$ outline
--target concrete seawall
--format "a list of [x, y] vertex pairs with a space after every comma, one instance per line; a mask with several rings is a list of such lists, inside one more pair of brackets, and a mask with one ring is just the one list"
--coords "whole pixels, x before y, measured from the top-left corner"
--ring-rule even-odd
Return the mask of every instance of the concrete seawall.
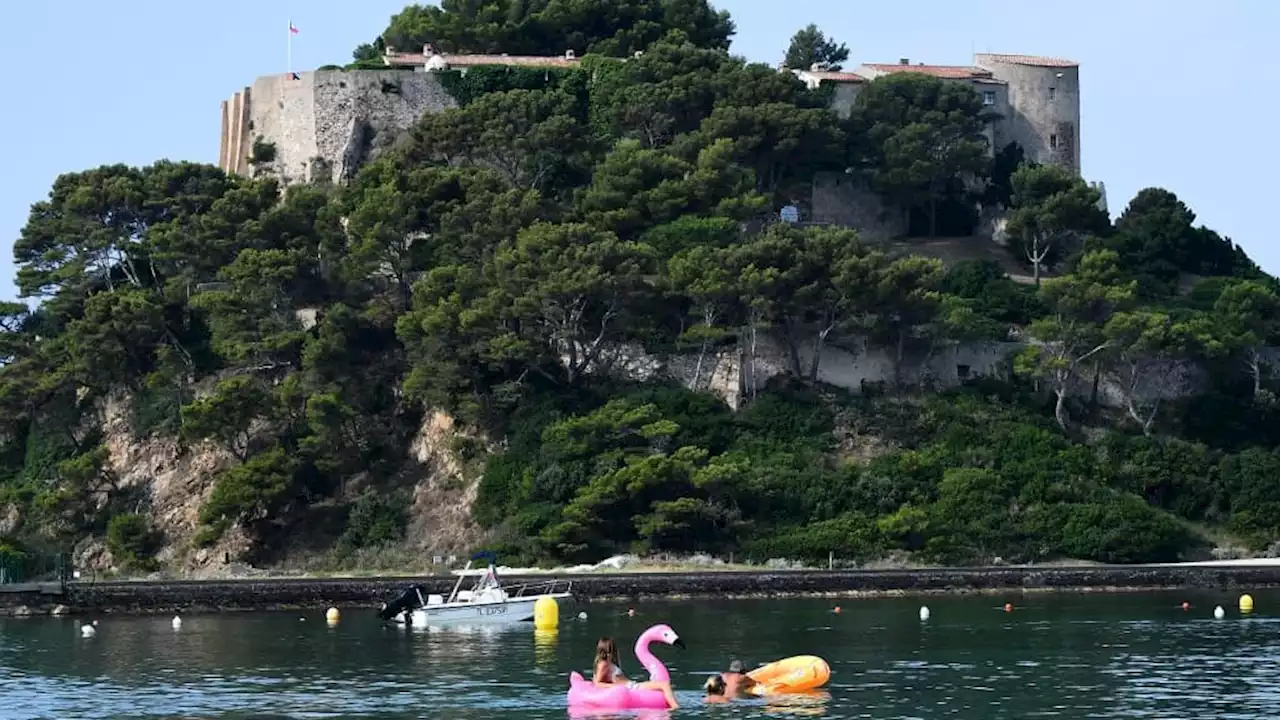
[[[570, 581], [578, 601], [659, 597], [722, 597], [859, 596], [954, 593], [1012, 593], [1054, 591], [1128, 591], [1184, 588], [1246, 590], [1280, 586], [1280, 565], [1260, 566], [1149, 566], [1065, 568], [991, 568], [872, 571], [819, 571], [652, 573], [505, 576], [501, 579], [508, 586], [525, 582]], [[132, 613], [197, 612], [263, 609], [321, 609], [329, 606], [371, 608], [396, 596], [410, 584], [420, 584], [429, 592], [446, 594], [456, 580], [451, 576], [417, 578], [269, 579], [202, 581], [70, 582], [61, 595], [0, 592], [0, 614], [49, 614], [60, 604], [74, 613]]]

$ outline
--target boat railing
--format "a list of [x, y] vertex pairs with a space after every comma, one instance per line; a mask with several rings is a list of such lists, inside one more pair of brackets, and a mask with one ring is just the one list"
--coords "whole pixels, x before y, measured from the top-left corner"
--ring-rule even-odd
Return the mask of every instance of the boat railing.
[[572, 581], [556, 579], [524, 583], [516, 585], [503, 586], [509, 598], [517, 598], [527, 596], [563, 593], [571, 593]]

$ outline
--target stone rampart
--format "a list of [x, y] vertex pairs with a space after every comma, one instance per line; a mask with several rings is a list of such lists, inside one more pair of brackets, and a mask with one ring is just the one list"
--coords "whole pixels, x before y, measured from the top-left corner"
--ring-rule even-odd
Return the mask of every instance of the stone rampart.
[[[413, 126], [422, 115], [458, 106], [434, 74], [400, 70], [353, 71], [322, 70], [262, 77], [224, 103], [219, 166], [228, 172], [251, 176], [272, 173], [286, 183], [349, 179], [363, 165]], [[252, 157], [255, 140], [273, 146], [275, 155], [270, 161], [254, 162]]]
[[[803, 571], [725, 571], [670, 573], [631, 573], [504, 576], [503, 583], [509, 586], [525, 582], [572, 581], [572, 591], [579, 602], [645, 598], [716, 597], [859, 596], [910, 594], [1006, 593], [1049, 591], [1130, 591], [1191, 588], [1233, 590], [1280, 587], [1280, 566], [1137, 565], [1133, 566], [940, 568], [932, 569]], [[447, 593], [457, 579], [451, 575], [419, 578], [281, 579], [69, 583], [62, 601], [74, 613], [157, 613], [271, 609], [375, 608], [413, 584], [421, 584], [428, 593]], [[11, 614], [23, 601], [23, 596], [0, 594], [1, 610]]]
[[[893, 349], [871, 345], [865, 338], [851, 337], [824, 344], [819, 361], [818, 381], [857, 393], [901, 381], [905, 386], [931, 390], [952, 388], [979, 377], [1008, 378], [1012, 371], [1012, 357], [1028, 345], [1022, 341], [942, 344], [931, 352], [907, 351], [900, 364]], [[636, 344], [616, 344], [605, 355], [612, 375], [638, 381], [667, 377], [695, 390], [708, 390], [720, 396], [732, 407], [738, 407], [743, 393], [766, 385], [771, 378], [793, 372], [793, 361], [785, 344], [772, 333], [759, 333], [753, 358], [743, 347], [731, 345], [709, 353], [699, 361], [696, 353], [652, 355]], [[1132, 394], [1138, 403], [1181, 398], [1202, 391], [1208, 379], [1203, 367], [1191, 362], [1168, 361], [1153, 364], [1145, 369]], [[1096, 389], [1099, 403], [1109, 407], [1126, 407], [1127, 380], [1110, 373], [1100, 375]], [[1092, 397], [1095, 390], [1092, 376], [1087, 370], [1068, 390], [1075, 397]], [[814, 353], [812, 341], [804, 340], [798, 349], [801, 367], [808, 373]], [[1263, 361], [1275, 363], [1280, 353], [1266, 352]]]

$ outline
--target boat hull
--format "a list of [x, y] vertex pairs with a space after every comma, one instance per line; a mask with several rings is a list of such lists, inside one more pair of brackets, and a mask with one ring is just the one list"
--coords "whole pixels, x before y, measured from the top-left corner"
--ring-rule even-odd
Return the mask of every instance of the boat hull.
[[558, 600], [569, 598], [570, 594], [559, 594], [513, 598], [503, 602], [445, 604], [416, 608], [410, 612], [395, 617], [395, 622], [403, 624], [408, 618], [409, 624], [423, 626], [429, 625], [436, 626], [455, 624], [477, 625], [504, 624], [533, 621], [535, 613], [535, 606], [540, 597], [551, 597]]

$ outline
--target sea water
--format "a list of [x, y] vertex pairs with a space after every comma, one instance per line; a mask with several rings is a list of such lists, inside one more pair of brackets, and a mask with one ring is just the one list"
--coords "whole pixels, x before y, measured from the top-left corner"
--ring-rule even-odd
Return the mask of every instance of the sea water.
[[[618, 638], [622, 669], [634, 678], [644, 675], [630, 648], [638, 634], [653, 623], [669, 623], [687, 643], [687, 650], [657, 645], [653, 652], [667, 664], [681, 704], [672, 718], [792, 717], [979, 720], [1039, 718], [1226, 718], [1256, 720], [1280, 718], [1280, 593], [1254, 591], [1255, 612], [1244, 616], [1237, 608], [1238, 592], [978, 595], [881, 599], [702, 600], [561, 604], [561, 624], [555, 632], [537, 632], [528, 622], [509, 628], [408, 629], [381, 625], [372, 609], [344, 608], [337, 625], [327, 625], [323, 612], [244, 612], [185, 616], [176, 630], [169, 615], [150, 617], [100, 615], [96, 634], [86, 638], [77, 630], [84, 617], [0, 619], [0, 718], [257, 718], [568, 718], [565, 700], [568, 671], [589, 672], [596, 640], [604, 634]], [[796, 654], [819, 654], [833, 669], [830, 684], [815, 696], [705, 705], [699, 688], [706, 677], [737, 658], [752, 666]], [[1217, 604], [1228, 610], [1222, 621], [1212, 617]], [[920, 620], [919, 606], [929, 605], [929, 620]]]

